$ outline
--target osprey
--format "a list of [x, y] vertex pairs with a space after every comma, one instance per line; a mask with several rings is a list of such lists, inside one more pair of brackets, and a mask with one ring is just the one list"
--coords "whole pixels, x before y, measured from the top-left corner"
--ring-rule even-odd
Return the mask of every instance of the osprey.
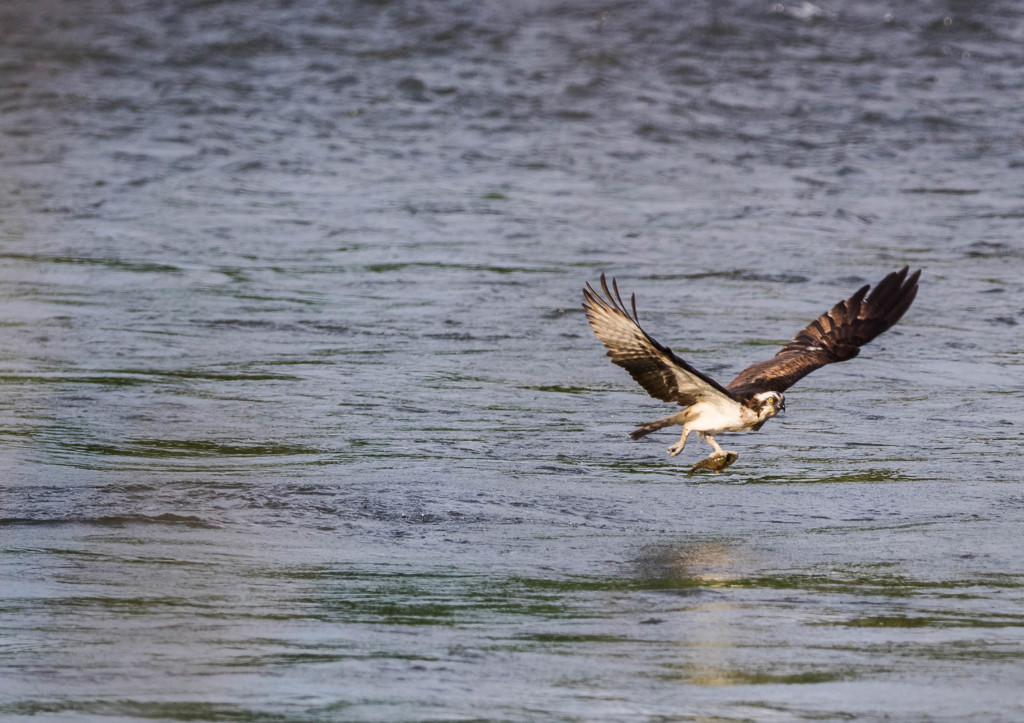
[[713, 436], [724, 432], [757, 431], [770, 419], [785, 409], [784, 391], [809, 373], [827, 364], [849, 360], [858, 355], [860, 348], [893, 326], [904, 314], [915, 298], [920, 270], [909, 275], [907, 266], [889, 274], [871, 290], [867, 284], [810, 323], [772, 358], [748, 367], [725, 387], [695, 368], [645, 332], [638, 321], [635, 293], [631, 298], [632, 315], [627, 310], [613, 278], [611, 291], [603, 273], [601, 277], [602, 296], [588, 283], [583, 292], [587, 319], [598, 339], [604, 343], [612, 362], [624, 368], [655, 399], [678, 403], [684, 410], [666, 418], [645, 424], [629, 435], [635, 440], [664, 427], [682, 424], [681, 438], [667, 449], [673, 457], [683, 451], [689, 433], [695, 432], [714, 448], [708, 459], [693, 467], [718, 470], [728, 467], [738, 455], [722, 449]]

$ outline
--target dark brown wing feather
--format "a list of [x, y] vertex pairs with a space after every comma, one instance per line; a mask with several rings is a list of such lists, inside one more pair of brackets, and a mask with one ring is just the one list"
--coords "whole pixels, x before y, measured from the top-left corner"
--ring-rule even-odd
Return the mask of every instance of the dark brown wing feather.
[[893, 326], [907, 310], [915, 298], [920, 269], [908, 277], [909, 268], [905, 267], [898, 271], [890, 273], [868, 295], [869, 285], [862, 287], [852, 296], [819, 317], [802, 330], [771, 359], [751, 366], [739, 374], [726, 388], [740, 398], [762, 391], [784, 391], [806, 375], [827, 364], [849, 360], [858, 355], [859, 349]]
[[605, 344], [612, 362], [624, 368], [651, 396], [666, 402], [675, 402], [686, 407], [702, 399], [733, 403], [737, 400], [717, 382], [694, 368], [644, 331], [639, 324], [634, 293], [631, 299], [632, 315], [627, 312], [613, 278], [611, 291], [602, 273], [601, 282], [603, 297], [588, 284], [584, 290], [585, 301], [583, 305], [590, 325], [599, 339]]

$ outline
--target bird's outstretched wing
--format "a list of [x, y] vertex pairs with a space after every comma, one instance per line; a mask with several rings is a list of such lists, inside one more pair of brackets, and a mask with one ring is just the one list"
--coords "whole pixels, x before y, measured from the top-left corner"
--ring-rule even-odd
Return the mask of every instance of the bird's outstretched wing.
[[784, 391], [806, 375], [827, 364], [849, 360], [857, 356], [860, 347], [871, 341], [894, 325], [907, 310], [915, 298], [920, 269], [908, 277], [909, 268], [905, 266], [900, 270], [889, 274], [868, 294], [871, 285], [865, 285], [849, 298], [837, 304], [802, 330], [771, 359], [751, 366], [739, 374], [727, 387], [730, 392], [739, 397], [762, 391]]
[[612, 362], [624, 368], [651, 396], [663, 401], [689, 406], [701, 400], [736, 404], [736, 398], [717, 382], [697, 370], [645, 332], [639, 324], [634, 294], [631, 299], [632, 315], [628, 313], [613, 278], [611, 291], [602, 273], [601, 282], [603, 297], [594, 290], [589, 283], [583, 291], [585, 299], [583, 306], [589, 323], [598, 338], [608, 349], [607, 353]]

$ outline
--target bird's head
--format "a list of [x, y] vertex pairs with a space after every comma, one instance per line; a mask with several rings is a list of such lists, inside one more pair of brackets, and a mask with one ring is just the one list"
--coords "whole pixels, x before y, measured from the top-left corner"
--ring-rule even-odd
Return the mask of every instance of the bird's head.
[[757, 393], [753, 398], [753, 408], [761, 420], [766, 420], [785, 410], [785, 399], [783, 393], [772, 391]]

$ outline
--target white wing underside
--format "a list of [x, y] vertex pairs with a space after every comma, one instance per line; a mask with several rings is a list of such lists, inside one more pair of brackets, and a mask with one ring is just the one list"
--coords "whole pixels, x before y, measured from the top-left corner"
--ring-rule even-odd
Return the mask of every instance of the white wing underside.
[[645, 332], [635, 316], [635, 297], [632, 301], [633, 317], [629, 314], [619, 295], [615, 284], [610, 290], [603, 274], [601, 280], [604, 298], [588, 284], [584, 291], [585, 301], [584, 305], [589, 323], [596, 335], [608, 350], [608, 355], [614, 363], [626, 369], [637, 382], [652, 396], [663, 401], [677, 403], [685, 407], [701, 402], [707, 402], [722, 410], [732, 409], [735, 416], [738, 405], [736, 398], [713, 379], [701, 373]]
[[697, 399], [697, 403], [705, 404], [723, 414], [729, 414], [736, 415], [740, 406], [733, 398], [727, 396], [697, 376], [680, 367], [673, 367], [672, 372], [680, 391], [685, 394], [691, 395]]

